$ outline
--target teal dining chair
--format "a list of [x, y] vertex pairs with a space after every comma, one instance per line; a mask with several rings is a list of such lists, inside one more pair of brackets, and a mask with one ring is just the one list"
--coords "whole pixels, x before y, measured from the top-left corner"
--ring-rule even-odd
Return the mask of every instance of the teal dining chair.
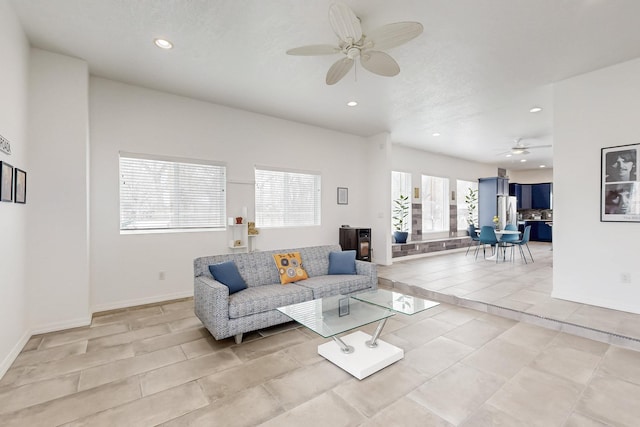
[[519, 240], [513, 243], [514, 246], [518, 246], [522, 257], [524, 260], [526, 264], [527, 262], [526, 256], [525, 254], [522, 246], [526, 246], [528, 252], [532, 263], [534, 262], [531, 252], [528, 246], [528, 244], [530, 237], [530, 232], [531, 226], [526, 226], [524, 230], [522, 239]]
[[479, 237], [479, 244], [476, 249], [476, 260], [480, 246], [482, 244], [483, 253], [483, 257], [486, 258], [486, 245], [491, 245], [493, 254], [493, 249], [498, 245], [498, 241], [495, 232], [494, 228], [491, 226], [482, 226]]
[[476, 233], [475, 225], [471, 224], [468, 228], [468, 232], [471, 239], [471, 240], [468, 246], [465, 256], [467, 256], [471, 246], [475, 244], [475, 246], [479, 246], [479, 237], [477, 231]]
[[[506, 260], [506, 252], [507, 248], [511, 248], [511, 260], [513, 260], [514, 248], [515, 243], [520, 240], [519, 234], [503, 234], [501, 237], [499, 242], [503, 252], [504, 257]], [[517, 226], [513, 224], [508, 224], [505, 226], [505, 230], [513, 231], [517, 231]]]

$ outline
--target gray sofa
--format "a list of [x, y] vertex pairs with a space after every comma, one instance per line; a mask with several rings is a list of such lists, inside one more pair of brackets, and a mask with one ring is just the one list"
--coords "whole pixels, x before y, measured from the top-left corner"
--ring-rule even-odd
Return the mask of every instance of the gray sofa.
[[[195, 313], [216, 340], [234, 336], [237, 343], [241, 342], [243, 333], [261, 329], [290, 321], [290, 318], [276, 310], [277, 307], [329, 296], [377, 289], [377, 274], [376, 265], [372, 263], [356, 260], [356, 275], [329, 275], [329, 252], [342, 250], [338, 244], [302, 248], [219, 255], [195, 258], [194, 263], [194, 297]], [[308, 275], [308, 279], [285, 285], [281, 285], [273, 254], [299, 252], [302, 259], [302, 264]], [[209, 270], [209, 265], [220, 263], [227, 261], [234, 261], [248, 288], [229, 295], [229, 288], [214, 279]]]

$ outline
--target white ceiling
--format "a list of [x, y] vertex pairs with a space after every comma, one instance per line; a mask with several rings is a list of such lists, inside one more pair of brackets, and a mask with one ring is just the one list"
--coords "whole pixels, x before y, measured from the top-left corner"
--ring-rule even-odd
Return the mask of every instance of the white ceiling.
[[[399, 64], [402, 72], [396, 77], [380, 77], [358, 67], [333, 87], [324, 83], [326, 71], [340, 56], [286, 56], [285, 50], [307, 44], [338, 43], [328, 21], [328, 0], [11, 0], [33, 46], [87, 60], [91, 74], [242, 109], [364, 136], [389, 131], [394, 143], [514, 169], [535, 169], [540, 164], [552, 165], [552, 148], [532, 150], [524, 164], [499, 155], [517, 138], [530, 145], [553, 144], [552, 83], [640, 56], [640, 0], [346, 0], [361, 20], [364, 32], [384, 24], [401, 21], [421, 21], [426, 31], [416, 39], [387, 51]], [[166, 52], [152, 45], [155, 37], [171, 39], [176, 48]], [[533, 105], [545, 108], [540, 114], [528, 113]], [[344, 104], [354, 98], [360, 105], [352, 109]]]

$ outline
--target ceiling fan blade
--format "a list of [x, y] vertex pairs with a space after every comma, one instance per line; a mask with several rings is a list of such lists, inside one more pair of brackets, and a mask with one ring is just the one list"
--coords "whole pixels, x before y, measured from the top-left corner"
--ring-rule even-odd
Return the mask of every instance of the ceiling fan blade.
[[538, 145], [536, 146], [526, 146], [527, 149], [538, 148], [549, 148], [553, 146], [551, 145]]
[[362, 66], [369, 71], [376, 74], [389, 77], [397, 75], [400, 71], [399, 65], [397, 63], [392, 57], [385, 53], [377, 51], [366, 50], [361, 53], [360, 57]]
[[340, 52], [340, 49], [336, 46], [325, 44], [319, 45], [311, 45], [294, 48], [287, 50], [286, 53], [290, 55], [312, 56], [319, 55], [326, 55], [338, 53]]
[[423, 26], [418, 22], [399, 22], [397, 23], [388, 24], [373, 30], [366, 35], [366, 39], [372, 42], [372, 47], [378, 50], [384, 50], [398, 46], [405, 43], [421, 34], [423, 31]]
[[329, 19], [331, 27], [337, 36], [343, 41], [350, 44], [359, 41], [362, 37], [362, 31], [360, 21], [352, 10], [345, 4], [341, 2], [333, 2], [329, 9]]
[[328, 71], [326, 77], [326, 85], [332, 85], [336, 83], [342, 79], [350, 70], [353, 66], [354, 61], [350, 58], [346, 57], [339, 60], [332, 65]]

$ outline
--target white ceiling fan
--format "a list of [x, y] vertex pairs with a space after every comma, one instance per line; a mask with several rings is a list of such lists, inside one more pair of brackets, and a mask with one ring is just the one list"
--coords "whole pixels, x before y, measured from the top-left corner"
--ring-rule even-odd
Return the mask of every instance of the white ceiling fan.
[[525, 155], [530, 154], [530, 149], [547, 148], [552, 147], [552, 145], [528, 145], [523, 143], [521, 138], [517, 138], [514, 142], [514, 144], [508, 151], [500, 153], [499, 155], [505, 155], [508, 157], [515, 155]]
[[326, 76], [326, 83], [331, 86], [341, 80], [353, 67], [355, 58], [359, 57], [361, 65], [370, 72], [383, 76], [396, 76], [400, 71], [399, 65], [392, 57], [381, 51], [387, 49], [398, 46], [420, 35], [423, 30], [422, 24], [415, 22], [401, 22], [388, 24], [363, 34], [359, 18], [355, 14], [347, 5], [341, 2], [333, 2], [329, 8], [329, 19], [331, 27], [339, 39], [337, 46], [326, 44], [304, 46], [288, 50], [286, 54], [309, 56], [334, 54], [341, 53], [346, 56], [341, 58], [331, 66]]

